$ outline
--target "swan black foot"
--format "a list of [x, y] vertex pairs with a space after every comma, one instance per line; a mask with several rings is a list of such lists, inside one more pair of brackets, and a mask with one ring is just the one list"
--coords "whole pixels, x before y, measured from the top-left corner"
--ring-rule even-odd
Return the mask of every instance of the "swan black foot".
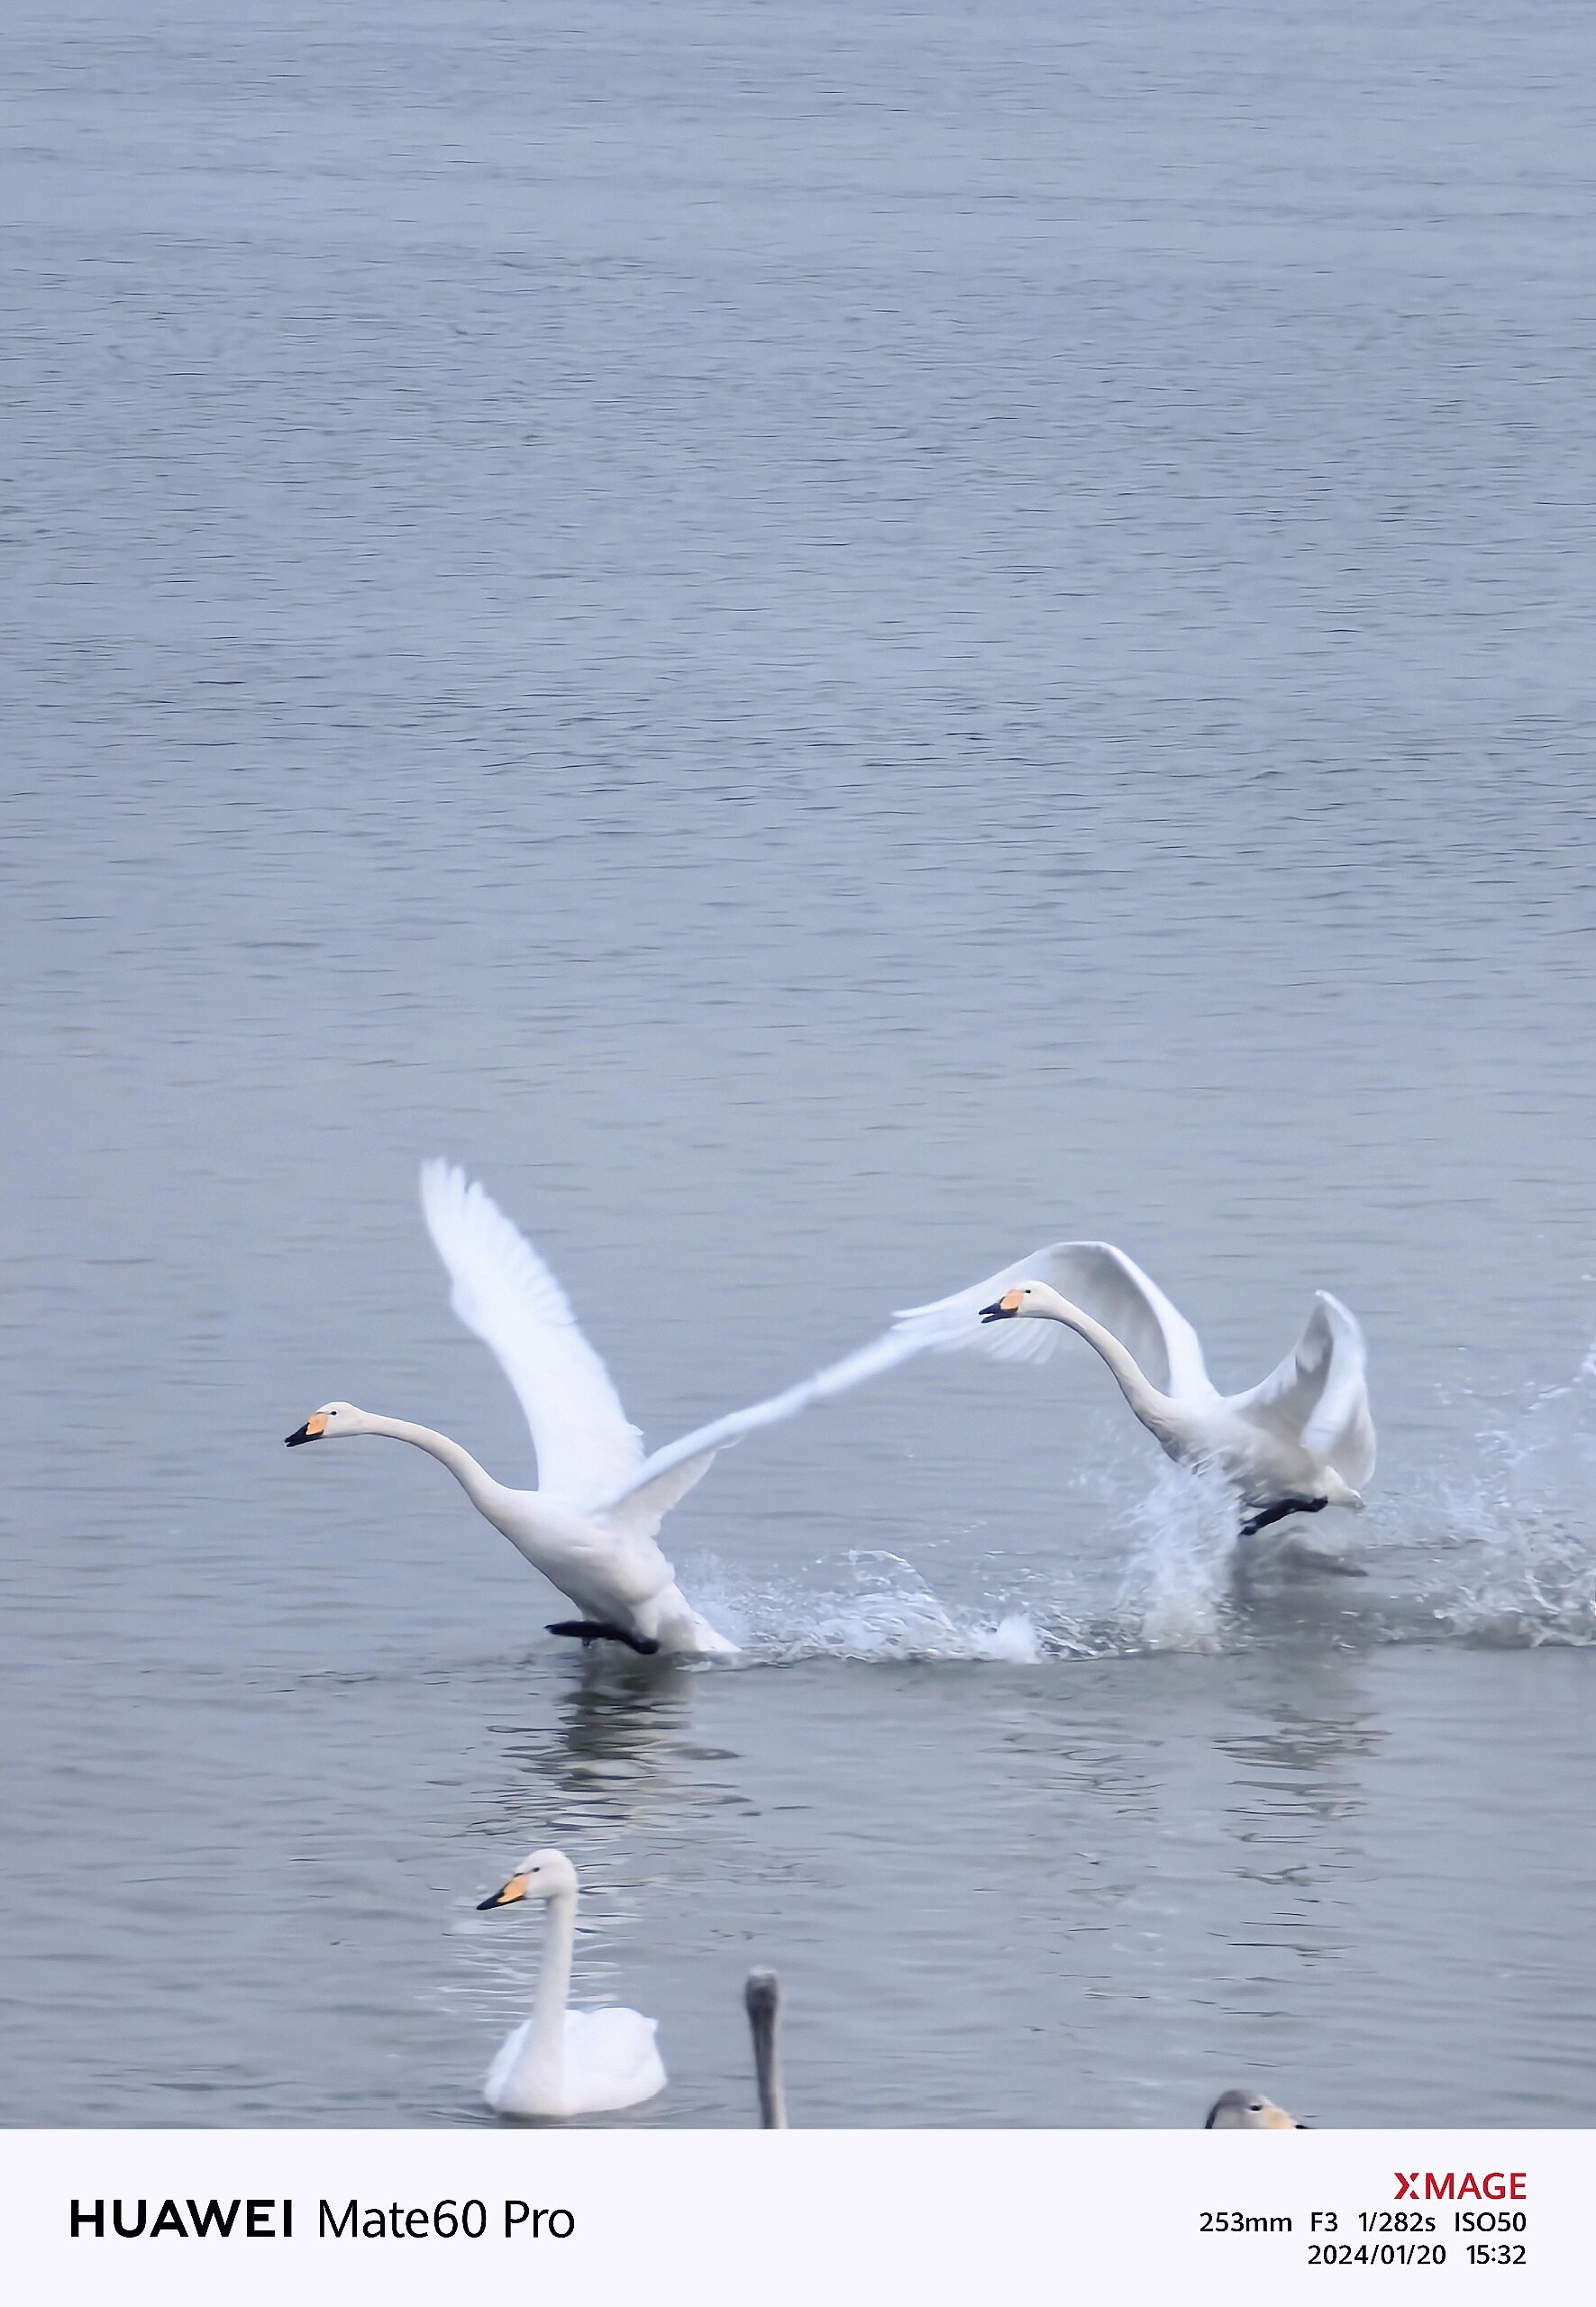
[[574, 1637], [580, 1641], [585, 1651], [596, 1641], [609, 1640], [624, 1645], [641, 1655], [654, 1655], [661, 1646], [657, 1640], [639, 1637], [624, 1628], [610, 1623], [579, 1619], [549, 1624], [546, 1630], [556, 1636]]
[[1242, 1521], [1238, 1535], [1243, 1537], [1250, 1536], [1274, 1523], [1290, 1515], [1316, 1513], [1324, 1509], [1329, 1502], [1326, 1498], [1313, 1499], [1289, 1497], [1257, 1511]]

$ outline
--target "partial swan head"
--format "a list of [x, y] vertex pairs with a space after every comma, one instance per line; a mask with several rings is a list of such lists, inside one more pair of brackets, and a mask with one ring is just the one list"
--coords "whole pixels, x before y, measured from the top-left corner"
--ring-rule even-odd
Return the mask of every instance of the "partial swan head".
[[1046, 1318], [1060, 1301], [1057, 1293], [1045, 1284], [1028, 1281], [1008, 1290], [994, 1303], [980, 1309], [979, 1318], [984, 1324], [1026, 1316]]
[[513, 1874], [496, 1893], [479, 1903], [479, 1911], [498, 1908], [525, 1900], [545, 1901], [567, 1894], [574, 1898], [578, 1889], [577, 1870], [563, 1852], [551, 1847], [531, 1852]]
[[322, 1438], [331, 1438], [369, 1431], [369, 1416], [350, 1402], [333, 1401], [320, 1407], [300, 1427], [285, 1438], [287, 1446], [296, 1446]]
[[1259, 2093], [1232, 2089], [1221, 2093], [1208, 2111], [1204, 2127], [1217, 2129], [1290, 2129], [1309, 2128]]

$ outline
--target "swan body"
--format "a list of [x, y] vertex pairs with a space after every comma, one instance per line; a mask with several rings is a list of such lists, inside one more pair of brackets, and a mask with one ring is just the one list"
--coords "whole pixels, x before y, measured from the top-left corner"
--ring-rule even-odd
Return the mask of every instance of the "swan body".
[[556, 1279], [536, 1252], [481, 1188], [445, 1161], [430, 1161], [420, 1172], [424, 1217], [451, 1282], [454, 1312], [494, 1352], [516, 1393], [531, 1428], [541, 1481], [538, 1490], [511, 1488], [495, 1480], [457, 1441], [424, 1426], [377, 1415], [343, 1401], [327, 1402], [286, 1439], [290, 1446], [353, 1436], [379, 1436], [406, 1442], [435, 1457], [452, 1473], [480, 1513], [582, 1614], [551, 1629], [590, 1641], [608, 1638], [645, 1653], [725, 1655], [736, 1648], [687, 1600], [656, 1538], [664, 1514], [700, 1481], [719, 1448], [889, 1367], [919, 1348], [892, 1333], [765, 1401], [722, 1418], [647, 1458], [599, 1355], [587, 1341]]
[[1109, 1244], [1068, 1242], [1053, 1245], [964, 1291], [898, 1315], [895, 1335], [942, 1351], [976, 1345], [1006, 1358], [1043, 1359], [1066, 1327], [1084, 1338], [1107, 1363], [1134, 1414], [1173, 1460], [1192, 1466], [1218, 1465], [1240, 1495], [1246, 1535], [1290, 1513], [1336, 1506], [1362, 1509], [1360, 1487], [1373, 1473], [1376, 1439], [1368, 1405], [1365, 1345], [1357, 1319], [1336, 1297], [1320, 1290], [1295, 1347], [1269, 1376], [1250, 1390], [1221, 1396], [1208, 1375], [1198, 1333], [1127, 1254]]
[[652, 2098], [668, 2081], [656, 2043], [656, 2022], [630, 2009], [612, 2006], [588, 2012], [571, 2011], [568, 2002], [579, 1882], [575, 1867], [561, 1851], [548, 1849], [531, 1852], [512, 1877], [479, 1909], [485, 1911], [530, 1899], [548, 1908], [547, 1938], [533, 2013], [502, 2045], [485, 2080], [484, 2097], [496, 2112], [556, 2119], [616, 2111]]

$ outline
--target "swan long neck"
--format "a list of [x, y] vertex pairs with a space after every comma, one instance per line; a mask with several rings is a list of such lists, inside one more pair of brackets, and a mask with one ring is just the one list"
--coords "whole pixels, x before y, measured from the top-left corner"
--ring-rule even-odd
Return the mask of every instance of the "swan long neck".
[[1161, 1440], [1172, 1434], [1179, 1417], [1175, 1401], [1154, 1388], [1124, 1344], [1099, 1322], [1056, 1292], [1051, 1292], [1042, 1316], [1061, 1322], [1079, 1334], [1105, 1361], [1133, 1412]]
[[575, 1931], [576, 1893], [566, 1890], [550, 1900], [543, 1960], [538, 1983], [524, 2056], [529, 2060], [557, 2065], [562, 2057]]
[[504, 1490], [461, 1445], [443, 1434], [413, 1422], [369, 1415], [363, 1430], [404, 1441], [428, 1453], [448, 1468], [455, 1476], [473, 1503], [488, 1518], [497, 1520], [496, 1509], [505, 1496]]
[[754, 2014], [752, 2026], [758, 2098], [762, 2128], [788, 2128], [785, 2097], [776, 2034], [776, 2015], [773, 2004], [767, 2004]]

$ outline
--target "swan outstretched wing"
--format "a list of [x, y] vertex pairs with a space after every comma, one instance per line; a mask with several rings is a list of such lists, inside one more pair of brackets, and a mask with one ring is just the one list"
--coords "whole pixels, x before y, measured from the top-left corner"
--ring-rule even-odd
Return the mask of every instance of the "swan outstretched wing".
[[904, 1362], [921, 1350], [921, 1341], [907, 1338], [895, 1329], [773, 1397], [716, 1419], [657, 1451], [601, 1507], [606, 1520], [627, 1534], [653, 1536], [664, 1513], [701, 1479], [717, 1452], [752, 1431], [789, 1419], [813, 1404], [832, 1398]]
[[643, 1462], [642, 1436], [627, 1418], [602, 1360], [582, 1335], [561, 1285], [535, 1250], [483, 1190], [453, 1164], [433, 1159], [421, 1171], [422, 1208], [433, 1243], [451, 1278], [453, 1312], [495, 1353], [518, 1398], [533, 1433], [542, 1493], [561, 1503], [581, 1508], [627, 1485]]
[[1298, 1441], [1316, 1457], [1327, 1462], [1354, 1489], [1369, 1480], [1374, 1468], [1376, 1438], [1368, 1403], [1365, 1345], [1361, 1327], [1350, 1310], [1330, 1293], [1320, 1291], [1293, 1351], [1257, 1387], [1227, 1399], [1227, 1408], [1251, 1423]]
[[1050, 1356], [1068, 1333], [1057, 1321], [1026, 1319], [981, 1324], [977, 1318], [982, 1307], [1022, 1281], [1045, 1282], [1106, 1327], [1126, 1347], [1154, 1388], [1178, 1400], [1207, 1401], [1216, 1399], [1195, 1329], [1126, 1254], [1104, 1242], [1061, 1242], [1042, 1248], [973, 1286], [939, 1300], [899, 1312], [892, 1336], [907, 1340], [912, 1351], [973, 1348], [1007, 1360], [1042, 1360]]

